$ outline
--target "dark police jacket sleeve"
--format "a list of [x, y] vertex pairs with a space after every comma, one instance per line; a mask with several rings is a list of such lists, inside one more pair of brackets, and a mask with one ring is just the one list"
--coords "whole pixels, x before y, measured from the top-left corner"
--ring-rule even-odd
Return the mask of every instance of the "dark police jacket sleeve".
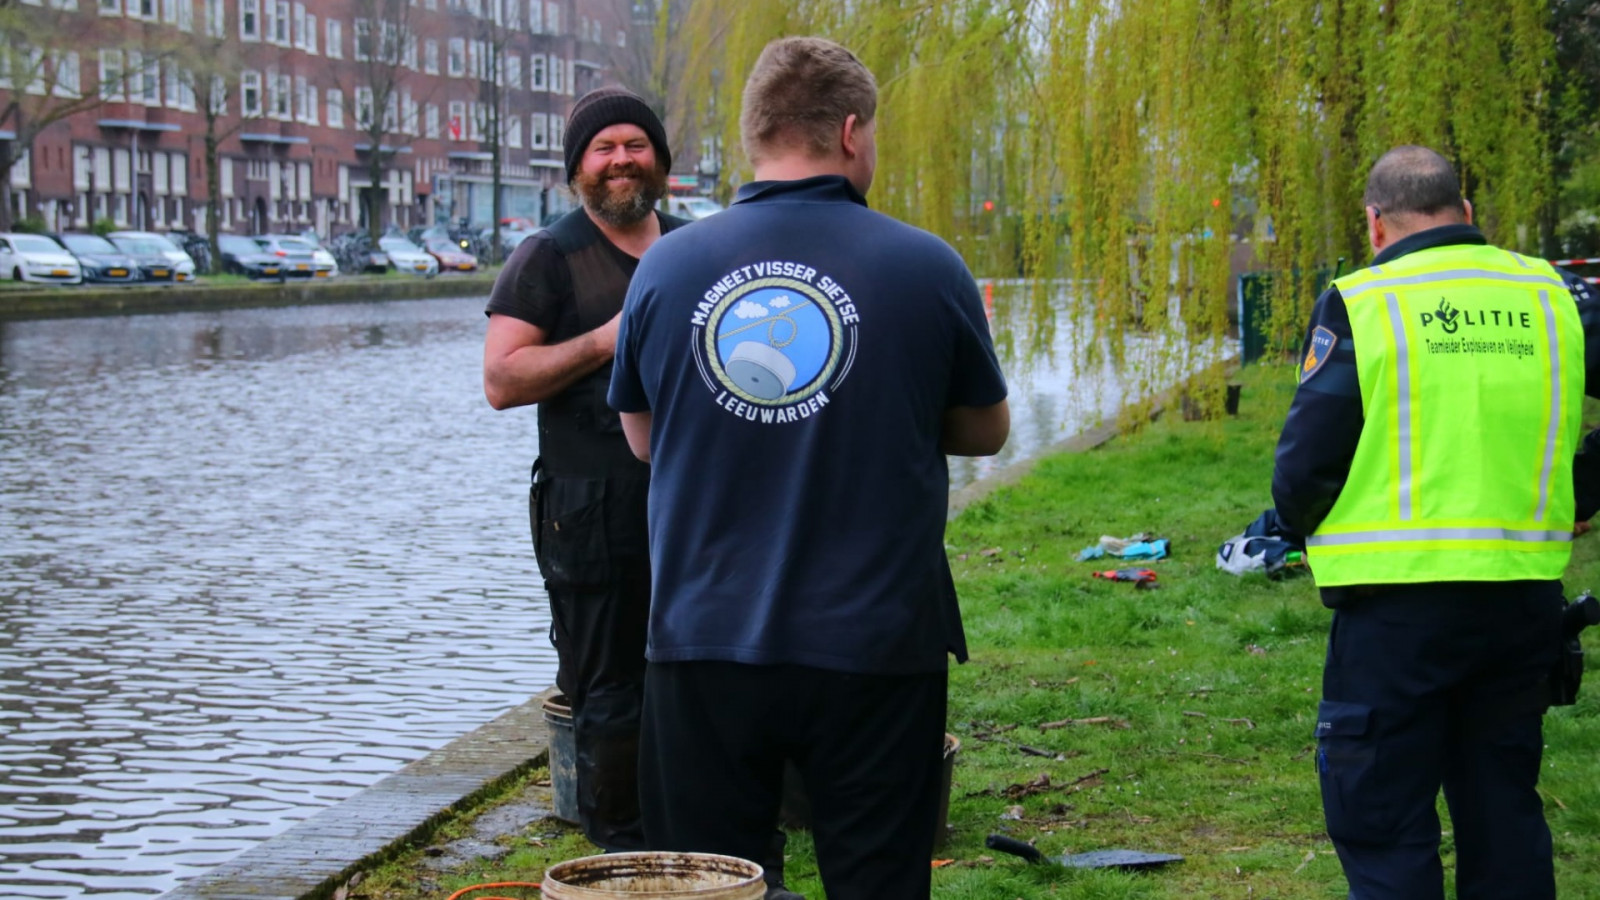
[[[1559, 273], [1567, 284], [1577, 305], [1585, 336], [1586, 395], [1600, 398], [1600, 291], [1578, 276], [1558, 268]], [[1600, 511], [1600, 428], [1587, 434], [1582, 440], [1574, 460], [1574, 484], [1576, 499], [1576, 520], [1585, 522]]]
[[1332, 508], [1348, 477], [1363, 423], [1363, 410], [1347, 307], [1336, 286], [1331, 286], [1316, 300], [1301, 352], [1298, 385], [1276, 450], [1272, 486], [1274, 504], [1280, 518], [1297, 536], [1311, 535]]

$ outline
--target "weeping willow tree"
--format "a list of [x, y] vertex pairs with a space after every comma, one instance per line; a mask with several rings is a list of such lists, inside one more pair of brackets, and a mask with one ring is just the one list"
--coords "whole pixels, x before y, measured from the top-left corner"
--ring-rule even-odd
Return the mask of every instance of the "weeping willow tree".
[[681, 87], [731, 151], [722, 177], [731, 185], [750, 176], [738, 155], [737, 114], [743, 79], [763, 46], [776, 37], [803, 34], [826, 36], [855, 50], [880, 82], [879, 168], [872, 205], [951, 240], [981, 277], [1022, 277], [1017, 298], [1032, 346], [1053, 346], [1053, 329], [1066, 322], [1076, 366], [1118, 366], [1125, 384], [1159, 385], [1175, 356], [1219, 358], [1233, 307], [1233, 278], [1245, 264], [1278, 272], [1267, 324], [1271, 343], [1295, 347], [1318, 282], [1340, 257], [1360, 265], [1368, 255], [1359, 203], [1367, 168], [1386, 148], [1407, 142], [1431, 145], [1455, 161], [1483, 228], [1495, 243], [1532, 250], [1550, 182], [1545, 113], [1553, 45], [1543, 0], [838, 0], [694, 0], [675, 36], [688, 63]]

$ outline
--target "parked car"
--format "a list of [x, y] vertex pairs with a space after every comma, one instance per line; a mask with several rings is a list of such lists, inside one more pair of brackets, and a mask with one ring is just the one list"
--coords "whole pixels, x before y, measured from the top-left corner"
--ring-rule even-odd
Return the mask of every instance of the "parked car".
[[173, 241], [159, 232], [131, 231], [113, 231], [107, 236], [111, 242], [138, 262], [146, 280], [182, 282], [194, 281], [196, 273], [195, 262]]
[[[289, 277], [314, 278], [319, 274], [314, 255], [315, 245], [302, 237], [289, 235], [268, 234], [251, 237], [263, 251], [278, 258], [283, 262], [285, 274]], [[325, 271], [321, 277], [327, 277]]]
[[93, 234], [70, 232], [49, 235], [54, 241], [62, 246], [78, 260], [84, 281], [100, 283], [130, 283], [140, 281], [140, 273], [137, 263], [105, 238]]
[[725, 208], [708, 197], [695, 196], [685, 197], [674, 196], [668, 198], [668, 214], [691, 220], [701, 219], [719, 212]]
[[439, 264], [437, 259], [404, 237], [396, 234], [379, 238], [379, 247], [388, 257], [398, 271], [432, 278], [439, 273]]
[[16, 281], [67, 284], [82, 283], [82, 273], [78, 260], [65, 248], [49, 238], [36, 234], [0, 233], [0, 274], [8, 275]]
[[251, 279], [269, 278], [282, 280], [287, 277], [282, 259], [263, 249], [254, 239], [240, 235], [224, 234], [217, 237], [224, 272], [244, 275]]
[[423, 249], [437, 260], [439, 271], [451, 270], [467, 272], [476, 271], [478, 267], [478, 259], [460, 248], [458, 242], [445, 238], [431, 238], [424, 243]]
[[332, 277], [338, 275], [340, 271], [335, 257], [330, 251], [319, 244], [313, 244], [313, 256], [317, 269], [317, 277]]
[[[524, 240], [543, 229], [536, 227], [525, 227], [521, 224], [527, 220], [519, 219], [509, 224], [503, 224], [501, 232], [502, 259], [508, 257]], [[492, 237], [492, 230], [485, 228], [480, 235], [480, 239], [485, 246], [491, 245]]]

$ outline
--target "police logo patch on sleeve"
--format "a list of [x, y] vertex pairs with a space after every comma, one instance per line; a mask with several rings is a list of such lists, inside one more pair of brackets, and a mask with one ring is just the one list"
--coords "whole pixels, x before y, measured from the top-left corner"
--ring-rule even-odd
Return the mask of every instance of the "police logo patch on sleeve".
[[1309, 346], [1301, 367], [1300, 383], [1305, 383], [1323, 367], [1329, 358], [1337, 342], [1337, 336], [1326, 327], [1318, 326], [1312, 332]]

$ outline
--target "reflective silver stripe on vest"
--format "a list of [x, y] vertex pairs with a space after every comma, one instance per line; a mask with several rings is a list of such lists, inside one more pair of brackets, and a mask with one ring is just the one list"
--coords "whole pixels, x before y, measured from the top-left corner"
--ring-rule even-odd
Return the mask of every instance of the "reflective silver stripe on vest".
[[1399, 276], [1380, 278], [1355, 286], [1340, 286], [1340, 293], [1347, 301], [1367, 292], [1392, 288], [1475, 278], [1523, 284], [1531, 284], [1565, 289], [1565, 284], [1553, 276], [1537, 274], [1522, 274], [1480, 269], [1455, 269], [1409, 276]]
[[1389, 293], [1386, 297], [1389, 315], [1395, 343], [1398, 396], [1397, 405], [1399, 456], [1399, 466], [1397, 490], [1400, 520], [1404, 521], [1412, 519], [1412, 450], [1412, 431], [1410, 353], [1397, 294]]
[[1447, 541], [1498, 540], [1533, 543], [1548, 542], [1569, 542], [1572, 538], [1571, 531], [1558, 531], [1516, 530], [1484, 527], [1474, 528], [1382, 529], [1369, 531], [1310, 536], [1307, 540], [1308, 547], [1362, 544], [1387, 544], [1432, 541]]
[[1538, 505], [1533, 518], [1537, 521], [1545, 518], [1548, 500], [1549, 487], [1560, 426], [1562, 409], [1562, 393], [1561, 362], [1559, 354], [1557, 324], [1548, 292], [1541, 289], [1538, 295], [1545, 319], [1550, 363], [1551, 405], [1543, 463], [1540, 480]]

